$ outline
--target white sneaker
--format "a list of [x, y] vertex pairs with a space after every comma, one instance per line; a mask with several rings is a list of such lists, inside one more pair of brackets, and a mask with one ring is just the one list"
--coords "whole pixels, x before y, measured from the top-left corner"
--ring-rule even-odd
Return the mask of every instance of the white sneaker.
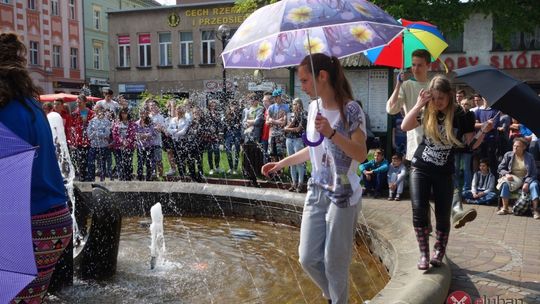
[[209, 175], [213, 175], [215, 173], [214, 170], [210, 170], [209, 173]]
[[231, 174], [233, 171], [230, 169], [229, 168], [226, 172], [227, 174]]
[[176, 175], [176, 171], [172, 169], [170, 169], [170, 170], [166, 172], [166, 176], [172, 176]]
[[237, 175], [239, 173], [235, 170], [233, 171], [232, 172], [233, 175]]

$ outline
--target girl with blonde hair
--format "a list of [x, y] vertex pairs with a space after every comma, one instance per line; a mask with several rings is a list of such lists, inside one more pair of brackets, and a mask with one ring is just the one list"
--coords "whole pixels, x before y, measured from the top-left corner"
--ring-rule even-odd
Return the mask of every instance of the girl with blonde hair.
[[[436, 267], [441, 265], [446, 250], [450, 229], [451, 208], [453, 195], [454, 148], [463, 147], [465, 143], [473, 148], [479, 145], [487, 128], [483, 128], [478, 135], [474, 137], [474, 122], [466, 122], [464, 113], [457, 105], [454, 99], [455, 95], [450, 82], [446, 77], [439, 75], [432, 79], [427, 90], [421, 89], [416, 104], [406, 115], [401, 126], [404, 132], [423, 125], [424, 135], [411, 160], [410, 187], [413, 216], [413, 224], [421, 254], [417, 267], [421, 270], [427, 270], [430, 264]], [[429, 216], [430, 208], [429, 199], [432, 192], [434, 196], [436, 224], [436, 241], [434, 245], [434, 252], [430, 260], [429, 253]]]

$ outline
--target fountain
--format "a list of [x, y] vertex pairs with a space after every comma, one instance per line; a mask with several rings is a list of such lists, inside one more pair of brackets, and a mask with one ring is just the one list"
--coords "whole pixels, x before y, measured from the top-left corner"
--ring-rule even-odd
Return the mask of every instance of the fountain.
[[[51, 297], [48, 303], [109, 303], [122, 302], [151, 303], [170, 302], [203, 303], [311, 303], [323, 300], [320, 293], [300, 268], [297, 258], [298, 230], [301, 220], [304, 195], [271, 189], [210, 184], [207, 179], [205, 183], [161, 182], [104, 182], [98, 186], [87, 183], [76, 183], [77, 208], [75, 212], [79, 228], [74, 251], [76, 274], [73, 286], [60, 291]], [[364, 208], [357, 225], [356, 245], [351, 271], [351, 303], [441, 303], [448, 290], [450, 276], [448, 267], [442, 267], [429, 276], [416, 271], [416, 245], [410, 224], [400, 222], [381, 211]], [[153, 218], [150, 226], [151, 238], [148, 237], [148, 215]], [[167, 251], [163, 242], [167, 237]]]
[[[93, 185], [91, 191], [91, 199], [85, 197], [77, 187], [75, 192], [77, 200], [77, 205], [81, 211], [86, 209], [86, 213], [76, 216], [83, 237], [75, 244], [73, 253], [75, 269], [82, 279], [95, 279], [102, 280], [112, 277], [116, 272], [120, 235], [122, 223], [122, 217], [117, 202], [113, 200], [109, 192], [106, 188], [99, 185]], [[91, 218], [91, 223], [87, 232], [85, 228]]]
[[151, 243], [150, 247], [151, 253], [150, 265], [150, 269], [154, 269], [157, 262], [162, 262], [163, 256], [165, 252], [165, 243], [163, 231], [163, 217], [161, 204], [157, 203], [151, 207], [150, 211], [152, 222], [150, 226], [151, 238]]
[[[297, 260], [298, 229], [302, 208], [303, 195], [281, 191], [207, 184], [154, 182], [111, 182], [92, 187], [89, 183], [77, 183], [83, 201], [93, 197], [93, 202], [81, 205], [96, 205], [89, 209], [97, 210], [104, 206], [112, 206], [121, 213], [123, 220], [115, 222], [114, 228], [92, 215], [91, 227], [83, 248], [76, 259], [77, 270], [73, 286], [57, 294], [59, 298], [67, 302], [78, 299], [87, 303], [101, 303], [107, 299], [131, 299], [125, 292], [138, 294], [138, 303], [156, 303], [156, 294], [145, 296], [140, 294], [154, 289], [161, 297], [185, 301], [187, 303], [256, 303], [311, 302], [315, 299], [322, 299], [320, 293], [303, 272]], [[386, 268], [368, 252], [366, 230], [359, 228], [358, 245], [352, 267], [354, 272], [351, 276], [351, 298], [360, 303], [373, 297], [386, 284], [388, 277]], [[118, 222], [122, 222], [122, 232], [117, 244], [110, 247], [93, 243], [98, 238], [91, 235], [115, 234]], [[161, 221], [165, 227], [163, 231], [168, 245], [165, 252], [159, 225]], [[152, 215], [151, 238], [148, 237], [148, 220], [140, 216]], [[95, 233], [100, 225], [107, 227], [107, 233]], [[150, 259], [155, 260], [155, 268], [151, 270], [148, 263]], [[109, 213], [109, 220], [117, 218]], [[103, 242], [110, 245], [112, 238]]]

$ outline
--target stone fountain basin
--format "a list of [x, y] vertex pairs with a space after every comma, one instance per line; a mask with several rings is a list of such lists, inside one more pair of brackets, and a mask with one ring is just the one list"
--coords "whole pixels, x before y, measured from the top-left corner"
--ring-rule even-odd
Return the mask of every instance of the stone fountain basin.
[[[112, 193], [112, 199], [118, 206], [124, 216], [133, 216], [148, 215], [152, 205], [158, 201], [162, 203], [164, 215], [183, 215], [213, 217], [238, 217], [282, 223], [300, 227], [303, 204], [305, 195], [280, 190], [211, 184], [172, 182], [131, 182], [109, 182], [99, 183]], [[364, 237], [371, 252], [380, 259], [387, 269], [391, 278], [389, 282], [369, 303], [374, 304], [391, 304], [396, 303], [425, 304], [441, 303], [445, 302], [450, 285], [451, 273], [447, 260], [443, 267], [433, 268], [425, 272], [417, 270], [416, 266], [418, 251], [411, 222], [404, 222], [403, 218], [393, 216], [376, 206], [381, 202], [365, 200], [363, 204], [362, 213], [359, 217], [357, 238]], [[75, 183], [83, 193], [88, 194], [92, 191], [91, 183]], [[174, 202], [182, 202], [180, 206]]]

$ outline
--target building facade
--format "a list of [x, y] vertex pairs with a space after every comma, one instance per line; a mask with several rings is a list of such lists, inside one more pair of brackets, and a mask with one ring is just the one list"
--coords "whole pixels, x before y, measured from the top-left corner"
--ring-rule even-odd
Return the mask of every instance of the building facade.
[[161, 5], [155, 1], [131, 0], [110, 1], [104, 0], [88, 0], [84, 1], [84, 43], [85, 53], [84, 57], [85, 67], [85, 80], [89, 85], [93, 96], [101, 96], [103, 88], [109, 88], [109, 73], [110, 69], [109, 58], [109, 42], [107, 13], [112, 11], [136, 9], [146, 7], [157, 7]]
[[[110, 41], [111, 85], [115, 91], [135, 96], [145, 90], [155, 94], [171, 92], [202, 92], [206, 95], [222, 91], [222, 65], [220, 55], [223, 45], [215, 33], [220, 24], [227, 24], [234, 31], [246, 17], [233, 9], [234, 1], [218, 1], [202, 2], [187, 0], [177, 0], [178, 5], [128, 11], [117, 11], [109, 13]], [[450, 72], [455, 69], [467, 66], [481, 64], [493, 65], [526, 82], [536, 90], [540, 92], [540, 27], [534, 34], [516, 33], [512, 39], [512, 45], [509, 50], [503, 49], [495, 39], [492, 30], [497, 21], [490, 16], [475, 13], [466, 21], [463, 33], [457, 37], [449, 39], [449, 47], [440, 57], [440, 61], [445, 63]], [[386, 120], [383, 106], [392, 90], [396, 72], [383, 67], [375, 67], [370, 65], [363, 56], [359, 55], [348, 58], [344, 61], [348, 78], [361, 99], [369, 95], [367, 106], [370, 116], [377, 117], [380, 122], [379, 130], [386, 130]], [[252, 70], [226, 69], [226, 85], [228, 91], [237, 89], [241, 92], [252, 90], [266, 90], [273, 87], [284, 87], [289, 94], [306, 98], [300, 91], [300, 87], [291, 71], [284, 69], [264, 71], [265, 81], [263, 87], [256, 85]], [[431, 74], [445, 72], [443, 65], [438, 61], [431, 65]], [[373, 87], [373, 83], [380, 83], [382, 79], [387, 79], [388, 85], [382, 89]], [[467, 87], [462, 83], [457, 83], [457, 87]]]
[[[502, 70], [511, 75], [525, 82], [538, 92], [540, 92], [540, 26], [537, 26], [535, 33], [531, 33], [516, 32], [511, 37], [509, 46], [505, 48], [495, 40], [492, 30], [498, 22], [490, 16], [486, 16], [482, 14], [475, 14], [470, 17], [465, 24], [463, 34], [455, 39], [449, 41], [450, 47], [441, 55], [440, 59], [447, 67], [451, 71], [458, 68], [477, 65], [490, 65]], [[431, 70], [437, 72], [444, 72], [444, 66], [438, 62], [434, 62], [431, 67]]]
[[65, 92], [78, 93], [84, 81], [84, 62], [82, 58], [84, 51], [82, 17], [82, 0], [0, 0], [0, 31], [5, 32], [15, 32], [19, 34], [26, 45], [28, 50], [28, 68], [31, 76], [35, 83], [43, 89], [44, 93]]
[[[213, 1], [207, 2], [199, 1], [194, 3], [126, 11], [116, 11], [108, 13], [109, 27], [109, 58], [111, 67], [110, 80], [112, 88], [130, 99], [137, 99], [137, 95], [146, 90], [152, 94], [169, 93], [177, 93], [184, 96], [196, 94], [205, 98], [218, 95], [223, 89], [223, 68], [220, 55], [223, 49], [223, 44], [216, 32], [219, 26], [226, 23], [231, 29], [231, 36], [247, 16], [234, 10], [234, 1]], [[227, 92], [245, 92], [252, 89], [255, 81], [252, 70], [226, 70], [226, 84]], [[288, 84], [289, 71], [285, 69], [265, 72], [266, 86], [270, 89], [275, 86], [284, 86]]]

